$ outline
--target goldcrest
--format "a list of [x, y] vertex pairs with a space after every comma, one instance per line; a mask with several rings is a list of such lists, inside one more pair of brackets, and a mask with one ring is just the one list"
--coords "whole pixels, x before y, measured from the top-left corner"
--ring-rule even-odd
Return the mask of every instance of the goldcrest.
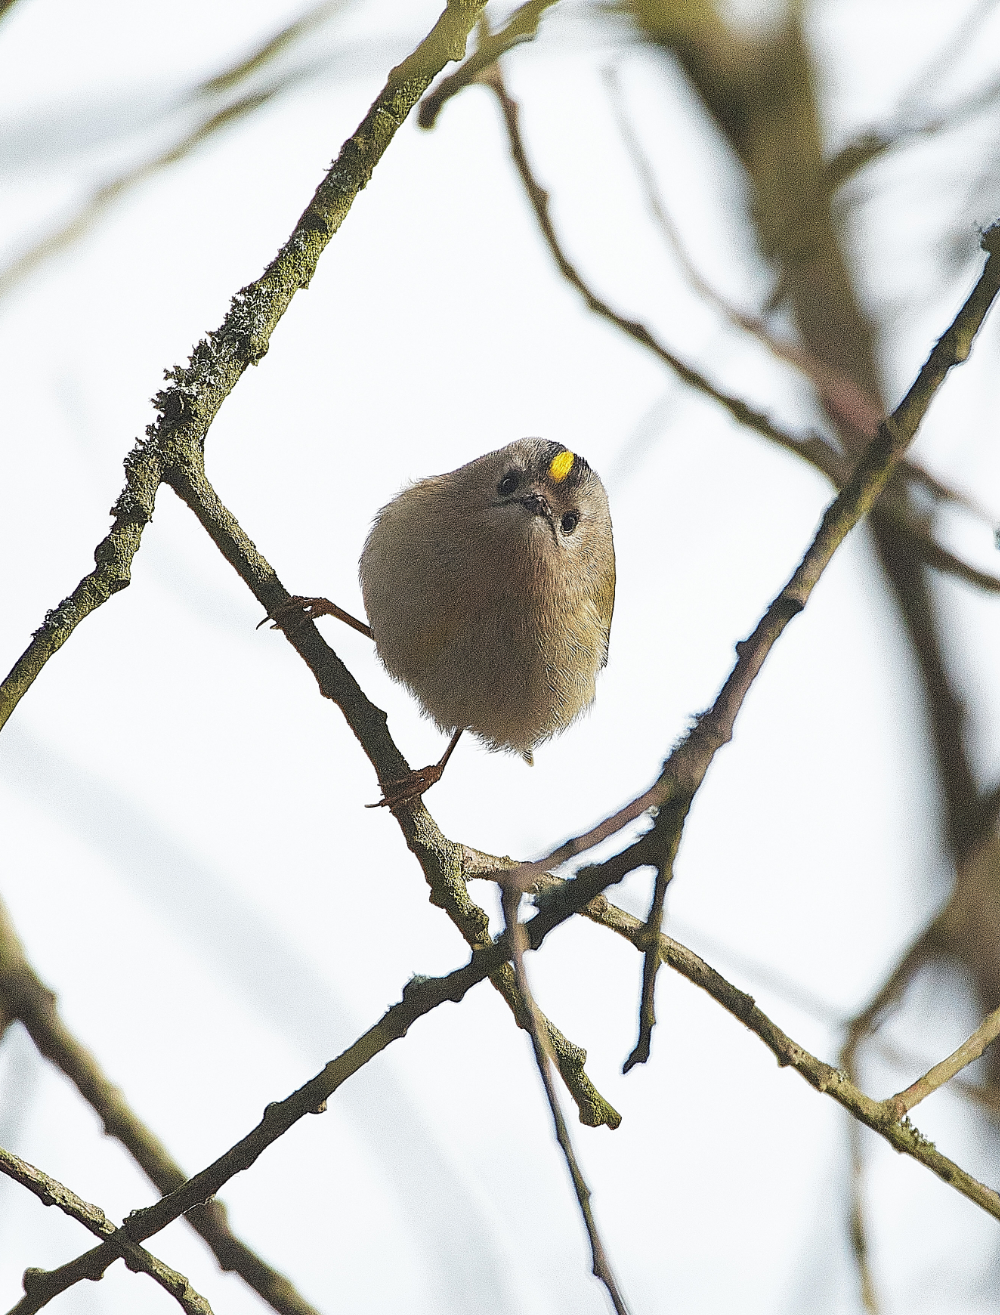
[[378, 512], [358, 565], [364, 603], [379, 657], [388, 673], [413, 691], [425, 712], [443, 731], [455, 733], [448, 753], [463, 730], [469, 730], [492, 750], [514, 751], [531, 763], [533, 747], [569, 727], [594, 701], [596, 673], [606, 664], [615, 592], [615, 564], [611, 520], [604, 486], [586, 461], [557, 442], [525, 437], [448, 473], [422, 480], [406, 489]]

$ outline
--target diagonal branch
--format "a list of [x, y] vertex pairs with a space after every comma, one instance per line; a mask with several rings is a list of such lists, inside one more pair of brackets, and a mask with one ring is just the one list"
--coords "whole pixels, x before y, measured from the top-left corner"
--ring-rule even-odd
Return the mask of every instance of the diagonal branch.
[[476, 50], [457, 71], [443, 78], [435, 88], [425, 96], [418, 112], [418, 124], [425, 129], [432, 130], [445, 103], [464, 88], [479, 79], [479, 75], [497, 61], [500, 56], [516, 46], [534, 40], [543, 14], [556, 0], [527, 0], [515, 12], [505, 27], [496, 34], [491, 34], [480, 24], [480, 39]]
[[[385, 713], [370, 702], [354, 678], [313, 625], [297, 621], [285, 631], [288, 640], [314, 673], [322, 695], [338, 705], [381, 781], [405, 776], [410, 768], [389, 733]], [[271, 567], [218, 496], [205, 473], [200, 449], [189, 450], [188, 461], [171, 467], [164, 475], [269, 615], [277, 615], [289, 597]], [[445, 838], [421, 801], [393, 811], [409, 848], [418, 860], [430, 890], [431, 902], [445, 911], [472, 950], [490, 943], [488, 915], [468, 894], [464, 870], [466, 849]], [[561, 1075], [578, 1108], [581, 1122], [590, 1126], [618, 1127], [622, 1117], [594, 1086], [585, 1071], [586, 1052], [567, 1039], [549, 1020], [544, 1020]], [[522, 1028], [528, 1025], [509, 963], [499, 965], [492, 981]]]
[[924, 1099], [951, 1079], [966, 1066], [978, 1059], [1000, 1034], [1000, 1007], [988, 1015], [979, 1028], [969, 1036], [965, 1042], [948, 1057], [932, 1067], [929, 1071], [907, 1088], [890, 1098], [889, 1102], [898, 1112], [898, 1116], [902, 1117]]
[[[0, 900], [0, 1014], [20, 1020], [40, 1053], [65, 1074], [101, 1119], [105, 1133], [119, 1140], [160, 1193], [168, 1193], [186, 1180], [186, 1175], [149, 1128], [142, 1122], [87, 1049], [70, 1032], [59, 1013], [55, 997], [32, 969], [4, 904]], [[317, 1315], [316, 1311], [297, 1291], [289, 1279], [269, 1265], [230, 1230], [225, 1205], [214, 1200], [188, 1214], [188, 1221], [208, 1245], [223, 1270], [236, 1273], [280, 1315]]]
[[[117, 1257], [124, 1239], [143, 1242], [197, 1204], [218, 1192], [235, 1174], [251, 1167], [264, 1150], [307, 1114], [322, 1112], [334, 1091], [393, 1041], [403, 1038], [414, 1022], [448, 1000], [458, 1004], [472, 987], [489, 976], [513, 954], [508, 932], [495, 943], [474, 952], [469, 963], [442, 978], [414, 978], [405, 986], [401, 1000], [348, 1049], [284, 1101], [269, 1104], [259, 1125], [199, 1174], [156, 1203], [129, 1215], [124, 1225], [99, 1246], [54, 1271], [35, 1271], [32, 1296], [19, 1302], [9, 1315], [32, 1315], [54, 1297], [83, 1278], [98, 1278]], [[815, 1089], [830, 1096], [899, 1151], [913, 1157], [999, 1221], [1000, 1194], [982, 1184], [941, 1153], [904, 1118], [899, 1119], [891, 1100], [877, 1103], [860, 1091], [843, 1071], [832, 1068], [795, 1043], [758, 1008], [752, 998], [734, 986], [691, 951], [661, 933], [659, 945], [662, 960], [708, 994], [758, 1036], [774, 1054], [780, 1065], [794, 1067]], [[609, 904], [602, 892], [649, 859], [648, 835], [618, 855], [567, 880], [549, 877], [537, 901], [540, 912], [522, 927], [528, 948], [537, 949], [551, 931], [580, 911], [642, 948], [645, 937], [644, 923]], [[509, 870], [507, 882], [524, 867], [520, 865]]]
[[[1000, 1220], [1000, 1195], [964, 1171], [935, 1148], [906, 1118], [897, 1116], [891, 1099], [879, 1102], [865, 1095], [843, 1071], [828, 1065], [794, 1042], [758, 1008], [752, 997], [739, 990], [685, 946], [661, 934], [660, 949], [661, 961], [704, 991], [766, 1044], [780, 1065], [792, 1067], [818, 1091], [831, 1097], [855, 1118], [887, 1140], [896, 1150], [911, 1156], [995, 1218]], [[602, 896], [583, 908], [584, 915], [633, 943], [642, 952], [645, 946], [644, 922], [611, 904]]]
[[479, 81], [493, 90], [498, 99], [507, 128], [512, 158], [532, 207], [544, 239], [562, 275], [582, 296], [589, 310], [613, 324], [628, 336], [652, 352], [686, 383], [721, 404], [737, 421], [788, 450], [804, 456], [835, 481], [842, 468], [837, 455], [825, 441], [815, 437], [797, 437], [783, 430], [762, 413], [754, 409], [742, 400], [719, 389], [703, 375], [660, 343], [645, 325], [622, 316], [592, 290], [563, 250], [550, 218], [548, 194], [535, 179], [525, 153], [519, 125], [519, 105], [508, 94], [498, 67], [495, 63], [480, 75]]
[[[58, 1181], [11, 1153], [0, 1148], [0, 1172], [31, 1191], [45, 1206], [55, 1206], [100, 1238], [116, 1234], [116, 1227], [99, 1208], [87, 1203]], [[212, 1315], [210, 1303], [193, 1289], [185, 1276], [172, 1269], [136, 1243], [122, 1239], [121, 1255], [130, 1270], [147, 1274], [171, 1295], [188, 1315]], [[30, 1296], [36, 1271], [29, 1269], [24, 1276], [24, 1291]]]
[[[790, 621], [804, 609], [818, 580], [848, 533], [870, 510], [902, 458], [938, 388], [955, 365], [967, 359], [976, 334], [1000, 287], [1000, 227], [995, 227], [982, 236], [987, 259], [980, 278], [950, 326], [933, 349], [910, 389], [860, 458], [850, 481], [829, 505], [814, 538], [792, 576], [768, 608], [752, 635], [737, 645], [737, 661], [711, 709], [701, 717], [686, 739], [670, 754], [654, 787], [591, 831], [564, 843], [538, 862], [521, 865], [510, 879], [528, 890], [546, 870], [596, 844], [651, 807], [660, 810], [646, 839], [659, 834], [659, 846], [652, 861], [657, 868], [675, 851], [690, 804], [718, 750], [731, 739], [737, 715], [766, 658]], [[647, 954], [655, 959], [648, 976], [655, 976], [659, 961], [651, 938]], [[648, 931], [659, 930], [654, 916]]]
[[[582, 295], [588, 308], [649, 350], [676, 373], [683, 382], [722, 405], [736, 421], [810, 463], [840, 489], [850, 476], [853, 459], [819, 436], [796, 437], [739, 398], [726, 393], [660, 343], [644, 325], [620, 315], [592, 289], [568, 257], [551, 220], [548, 194], [535, 177], [527, 158], [519, 122], [519, 105], [508, 93], [498, 68], [494, 65], [478, 78], [498, 96], [506, 125], [511, 156], [544, 239], [563, 277]], [[695, 285], [740, 327], [765, 344], [778, 357], [794, 365], [813, 382], [833, 418], [843, 421], [842, 428], [852, 439], [851, 452], [857, 452], [857, 439], [871, 440], [883, 415], [870, 395], [853, 382], [845, 371], [826, 364], [802, 346], [777, 342], [759, 319], [741, 315], [704, 282], [688, 261], [671, 222], [656, 194], [646, 160], [635, 142], [640, 177], [644, 178], [649, 199]], [[1000, 578], [976, 569], [937, 543], [926, 529], [914, 523], [894, 501], [884, 501], [872, 510], [873, 523], [890, 528], [905, 537], [907, 547], [924, 563], [990, 592], [1000, 592]], [[984, 520], [987, 513], [906, 458], [899, 464], [902, 473], [928, 490], [936, 499], [966, 506]], [[625, 127], [626, 139], [634, 137]]]
[[387, 82], [356, 131], [347, 141], [281, 250], [258, 280], [239, 291], [220, 327], [195, 346], [188, 365], [167, 372], [168, 386], [155, 397], [159, 417], [125, 460], [127, 484], [115, 505], [113, 528], [95, 551], [96, 568], [46, 619], [0, 688], [0, 728], [50, 657], [63, 645], [78, 623], [129, 582], [131, 563], [153, 509], [156, 490], [170, 458], [190, 446], [201, 448], [217, 412], [248, 367], [264, 357], [273, 331], [297, 291], [308, 286], [320, 256], [345, 219], [358, 193], [365, 187], [396, 132], [444, 64], [464, 57], [466, 39], [486, 0], [450, 0], [431, 32], [409, 57], [390, 72]]

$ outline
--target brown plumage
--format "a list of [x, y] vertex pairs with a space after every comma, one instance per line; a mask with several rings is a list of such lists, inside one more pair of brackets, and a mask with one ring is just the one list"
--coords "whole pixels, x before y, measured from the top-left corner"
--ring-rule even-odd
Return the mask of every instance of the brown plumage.
[[520, 752], [530, 763], [532, 747], [565, 729], [594, 701], [596, 672], [606, 664], [615, 590], [615, 569], [611, 522], [604, 488], [585, 460], [556, 443], [528, 437], [452, 471], [411, 485], [379, 512], [362, 553], [359, 570], [364, 601], [379, 656], [389, 674], [412, 689], [427, 714], [445, 731], [470, 730], [491, 749]]

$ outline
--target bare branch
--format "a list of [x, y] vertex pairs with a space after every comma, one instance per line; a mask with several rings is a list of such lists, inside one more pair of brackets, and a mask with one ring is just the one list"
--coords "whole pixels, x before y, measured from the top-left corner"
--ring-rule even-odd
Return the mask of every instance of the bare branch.
[[692, 261], [679, 232], [661, 198], [651, 164], [625, 111], [621, 89], [615, 70], [607, 69], [604, 78], [611, 93], [611, 105], [622, 138], [642, 186], [648, 208], [690, 283], [706, 301], [720, 311], [726, 320], [755, 339], [778, 359], [793, 366], [815, 385], [831, 412], [851, 430], [869, 440], [873, 437], [883, 416], [879, 402], [843, 371], [827, 365], [802, 346], [776, 338], [761, 318], [741, 312], [720, 294], [701, 274]]
[[410, 56], [390, 72], [385, 86], [354, 134], [347, 141], [280, 252], [260, 278], [237, 294], [220, 328], [196, 345], [188, 365], [168, 371], [169, 386], [155, 398], [160, 415], [126, 459], [127, 484], [112, 513], [115, 519], [111, 531], [95, 551], [96, 568], [46, 619], [0, 688], [0, 727], [48, 659], [59, 649], [82, 619], [129, 583], [131, 562], [152, 512], [155, 493], [171, 454], [202, 445], [219, 409], [247, 368], [266, 354], [272, 332], [297, 291], [308, 286], [322, 252], [343, 223], [358, 193], [367, 183], [396, 131], [445, 63], [464, 57], [466, 39], [486, 0], [449, 0], [435, 27]]
[[509, 941], [516, 984], [525, 1009], [527, 1026], [535, 1059], [552, 1116], [556, 1137], [568, 1168], [591, 1247], [592, 1273], [605, 1287], [617, 1315], [628, 1315], [628, 1310], [614, 1274], [591, 1207], [591, 1191], [582, 1173], [560, 1105], [551, 1074], [544, 1022], [533, 997], [524, 963], [524, 951], [527, 946], [527, 938], [524, 927], [519, 918], [520, 890], [505, 884], [501, 879], [503, 913]]
[[787, 449], [805, 457], [835, 480], [841, 466], [829, 445], [816, 437], [797, 437], [783, 430], [762, 413], [755, 410], [742, 400], [719, 389], [703, 375], [660, 343], [645, 325], [622, 316], [592, 290], [563, 250], [549, 215], [548, 194], [537, 182], [528, 163], [519, 126], [519, 106], [507, 92], [498, 66], [492, 65], [480, 75], [479, 81], [493, 90], [499, 101], [507, 128], [512, 158], [520, 176], [543, 236], [561, 273], [580, 294], [591, 311], [612, 323], [628, 336], [653, 353], [685, 382], [722, 405], [736, 420]]
[[[67, 1028], [59, 1013], [55, 997], [32, 969], [4, 904], [0, 900], [0, 1012], [10, 1019], [19, 1019], [41, 1054], [66, 1075], [101, 1120], [106, 1134], [119, 1140], [160, 1193], [172, 1191], [186, 1180], [186, 1174], [129, 1105], [120, 1089], [108, 1078], [92, 1055]], [[223, 1270], [236, 1273], [281, 1315], [317, 1315], [316, 1311], [297, 1291], [291, 1282], [267, 1263], [230, 1230], [224, 1204], [215, 1200], [187, 1214], [188, 1221], [209, 1246]]]
[[497, 61], [502, 54], [516, 46], [533, 40], [544, 13], [556, 0], [528, 0], [515, 11], [508, 24], [499, 32], [493, 35], [483, 31], [476, 51], [457, 71], [447, 76], [424, 98], [418, 113], [418, 124], [425, 129], [433, 129], [444, 103], [477, 79], [482, 72]]
[[981, 1025], [949, 1056], [937, 1064], [909, 1087], [890, 1098], [889, 1102], [898, 1112], [899, 1117], [903, 1117], [907, 1112], [952, 1078], [965, 1067], [979, 1058], [1000, 1034], [1000, 1007], [986, 1017]]
[[[890, 1101], [876, 1102], [864, 1094], [842, 1070], [833, 1068], [806, 1051], [780, 1030], [757, 1006], [752, 997], [739, 990], [685, 946], [661, 934], [660, 953], [664, 963], [710, 995], [714, 1000], [751, 1030], [768, 1046], [781, 1066], [791, 1066], [817, 1090], [831, 1097], [858, 1120], [886, 1139], [897, 1150], [913, 1157], [996, 1219], [1000, 1220], [1000, 1195], [977, 1180], [941, 1154], [906, 1118], [898, 1119]], [[584, 916], [616, 932], [644, 952], [645, 923], [599, 897], [583, 908]], [[551, 879], [555, 889], [565, 886], [557, 877]]]
[[[106, 1237], [116, 1233], [116, 1227], [99, 1208], [84, 1201], [61, 1183], [8, 1151], [0, 1148], [0, 1172], [30, 1190], [45, 1206], [55, 1206], [99, 1237]], [[213, 1315], [209, 1302], [192, 1288], [186, 1277], [175, 1271], [140, 1246], [123, 1238], [121, 1255], [130, 1270], [147, 1274], [169, 1293], [188, 1315]], [[24, 1276], [24, 1290], [29, 1304], [37, 1271], [28, 1268]]]
[[[979, 280], [948, 329], [938, 341], [910, 389], [859, 460], [850, 481], [827, 508], [813, 540], [791, 578], [770, 605], [751, 636], [736, 645], [737, 661], [711, 709], [702, 715], [686, 739], [670, 754], [656, 783], [642, 795], [590, 831], [566, 841], [537, 862], [522, 864], [517, 878], [523, 891], [529, 889], [544, 871], [600, 843], [651, 808], [672, 807], [674, 823], [681, 826], [690, 803], [717, 751], [732, 738], [735, 720], [745, 698], [771, 650], [791, 619], [803, 610], [818, 580], [848, 533], [871, 509], [912, 439], [930, 403], [950, 370], [968, 357], [975, 336], [1000, 287], [1000, 228], [993, 228], [982, 239], [988, 258]], [[663, 824], [663, 813], [654, 822], [654, 832]]]

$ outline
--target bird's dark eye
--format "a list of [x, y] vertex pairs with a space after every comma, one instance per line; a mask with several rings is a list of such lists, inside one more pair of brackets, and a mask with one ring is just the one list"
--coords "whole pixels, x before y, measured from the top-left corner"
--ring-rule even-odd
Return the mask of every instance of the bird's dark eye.
[[517, 488], [521, 478], [517, 472], [510, 472], [501, 480], [498, 486], [498, 492], [500, 496], [505, 497], [513, 493]]
[[575, 511], [570, 511], [563, 515], [560, 523], [562, 531], [566, 534], [572, 534], [579, 522], [580, 518], [579, 513]]

